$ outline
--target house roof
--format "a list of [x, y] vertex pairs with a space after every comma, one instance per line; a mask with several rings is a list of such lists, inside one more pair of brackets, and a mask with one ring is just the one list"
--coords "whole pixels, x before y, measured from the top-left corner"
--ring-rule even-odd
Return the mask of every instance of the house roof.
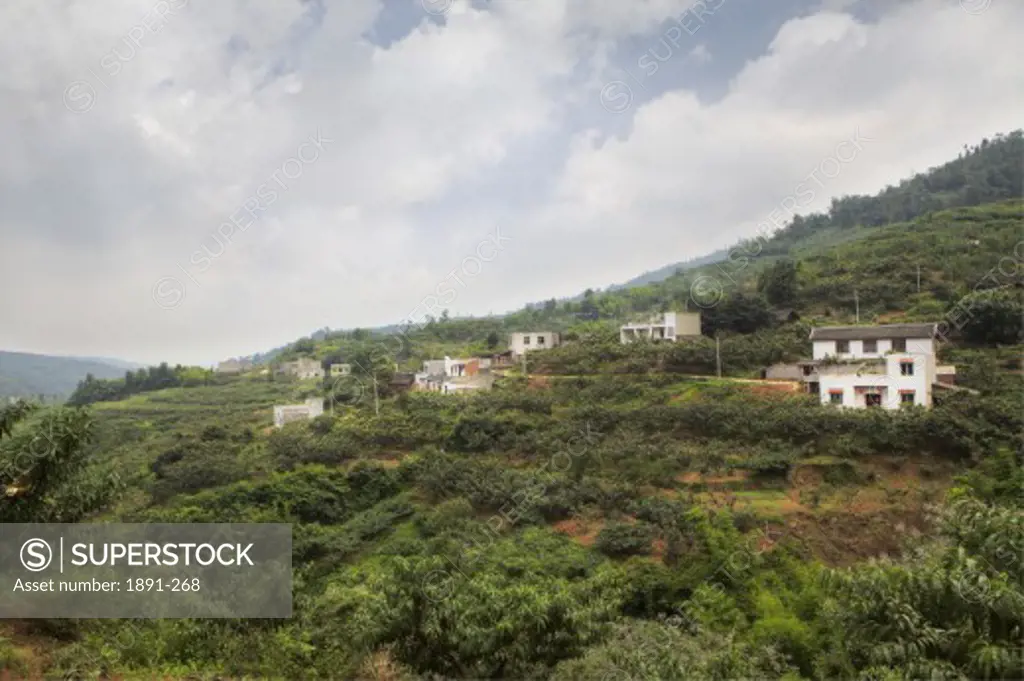
[[937, 334], [937, 323], [910, 323], [908, 324], [897, 324], [866, 326], [841, 326], [812, 328], [810, 335], [810, 340], [815, 341], [842, 340], [866, 340], [889, 339], [931, 339]]

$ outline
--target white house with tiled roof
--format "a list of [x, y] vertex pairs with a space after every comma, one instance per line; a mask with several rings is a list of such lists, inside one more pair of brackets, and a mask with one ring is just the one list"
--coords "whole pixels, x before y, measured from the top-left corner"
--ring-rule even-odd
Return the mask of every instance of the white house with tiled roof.
[[821, 403], [856, 408], [877, 407], [897, 409], [905, 405], [932, 406], [932, 386], [937, 382], [936, 347], [937, 324], [932, 323], [821, 327], [812, 329], [810, 336], [813, 347], [813, 374], [808, 377], [811, 392], [820, 394]]

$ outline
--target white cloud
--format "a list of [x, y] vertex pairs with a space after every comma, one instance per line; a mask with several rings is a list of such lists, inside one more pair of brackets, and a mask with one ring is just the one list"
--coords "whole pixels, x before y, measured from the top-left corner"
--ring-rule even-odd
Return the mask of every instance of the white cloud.
[[696, 46], [688, 53], [688, 57], [690, 60], [700, 64], [707, 63], [712, 60], [712, 56], [706, 44], [701, 43]]
[[[878, 23], [865, 24], [842, 12], [844, 2], [784, 24], [768, 50], [736, 74], [724, 99], [708, 103], [690, 91], [669, 91], [632, 112], [632, 126], [620, 139], [586, 128], [602, 114], [593, 85], [610, 77], [621, 40], [654, 40], [664, 20], [679, 15], [693, 2], [678, 0], [614, 3], [599, 0], [495, 1], [479, 7], [457, 0], [440, 24], [424, 12], [413, 30], [384, 49], [365, 40], [381, 13], [377, 0], [331, 3], [320, 24], [310, 21], [307, 1], [174, 3], [158, 29], [139, 29], [158, 5], [109, 0], [99, 12], [94, 3], [45, 1], [0, 6], [0, 60], [9, 65], [0, 99], [0, 130], [8, 142], [0, 159], [0, 287], [19, 293], [0, 297], [0, 347], [159, 361], [205, 361], [264, 349], [325, 325], [363, 326], [396, 321], [415, 307], [499, 225], [513, 241], [476, 276], [468, 276], [451, 310], [482, 313], [609, 283], [731, 242], [754, 228], [841, 141], [859, 130], [876, 140], [817, 194], [815, 209], [836, 193], [872, 190], [953, 156], [963, 143], [1018, 125], [1024, 86], [1014, 50], [1024, 7], [1000, 2], [978, 17], [930, 0], [894, 6]], [[277, 189], [276, 201], [224, 247], [213, 236], [263, 185]], [[179, 278], [187, 293], [176, 309], [163, 310], [153, 301], [153, 287], [163, 276]], [[330, 140], [309, 163], [297, 161], [305, 141], [319, 132]], [[708, 33], [689, 55], [699, 63], [721, 53]], [[188, 259], [203, 246], [221, 254], [202, 272]], [[302, 172], [284, 188], [274, 183], [290, 170]]]
[[[969, 16], [958, 7], [929, 1], [898, 5], [876, 24], [862, 24], [849, 15], [826, 12], [791, 20], [780, 29], [767, 54], [745, 65], [722, 100], [703, 104], [692, 92], [671, 91], [636, 109], [628, 137], [607, 139], [589, 132], [578, 135], [559, 183], [559, 201], [535, 211], [532, 221], [545, 236], [561, 285], [545, 282], [523, 293], [535, 296], [557, 294], [622, 280], [675, 260], [702, 255], [750, 234], [842, 142], [859, 132], [873, 140], [832, 179], [825, 177], [801, 212], [826, 208], [832, 196], [850, 193], [871, 193], [910, 174], [954, 158], [962, 144], [1020, 126], [1020, 111], [1024, 110], [1024, 68], [1011, 55], [1024, 14], [1024, 7], [1007, 3], [995, 5], [983, 16]], [[576, 261], [568, 255], [583, 248], [589, 253], [586, 261]]]

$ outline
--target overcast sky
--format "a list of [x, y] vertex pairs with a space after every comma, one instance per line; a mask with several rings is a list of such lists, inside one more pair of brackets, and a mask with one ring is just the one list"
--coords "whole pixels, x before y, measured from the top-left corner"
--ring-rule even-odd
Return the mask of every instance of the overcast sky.
[[0, 3], [0, 349], [202, 364], [276, 347], [323, 327], [377, 326], [424, 315], [433, 295], [455, 314], [489, 314], [626, 280], [644, 271], [703, 254], [756, 233], [771, 217], [826, 208], [832, 196], [875, 191], [956, 156], [962, 145], [1024, 125], [1024, 2], [997, 0], [852, 1], [848, 0], [708, 0], [692, 10], [693, 0], [222, 0], [26, 0]]

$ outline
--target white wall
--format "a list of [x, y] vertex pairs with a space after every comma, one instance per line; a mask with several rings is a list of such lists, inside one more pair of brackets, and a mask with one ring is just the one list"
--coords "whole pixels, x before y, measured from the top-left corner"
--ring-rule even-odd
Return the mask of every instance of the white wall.
[[[509, 342], [509, 349], [516, 355], [522, 355], [531, 350], [544, 349], [558, 346], [560, 341], [559, 334], [552, 332], [517, 332], [510, 334]], [[543, 338], [543, 343], [538, 343], [538, 338]], [[527, 338], [530, 340], [527, 344]]]
[[447, 358], [440, 360], [426, 360], [423, 364], [423, 373], [429, 375], [433, 375], [446, 374], [447, 370]]
[[701, 313], [683, 313], [669, 312], [654, 317], [643, 322], [626, 324], [620, 327], [620, 342], [626, 344], [640, 337], [675, 342], [679, 336], [701, 336]]
[[315, 417], [323, 414], [323, 398], [310, 398], [300, 405], [278, 405], [274, 407], [274, 425], [279, 428], [282, 427], [287, 423], [299, 420], [311, 419]]
[[675, 323], [675, 336], [697, 336], [701, 335], [701, 314], [699, 313], [677, 313]]
[[[891, 353], [885, 357], [885, 374], [873, 374], [867, 373], [857, 376], [855, 367], [821, 367], [819, 372], [820, 399], [822, 404], [831, 404], [831, 390], [841, 390], [843, 395], [842, 406], [853, 408], [866, 408], [865, 393], [858, 393], [856, 387], [876, 387], [882, 395], [882, 407], [888, 409], [899, 409], [901, 405], [901, 391], [910, 390], [914, 391], [914, 405], [930, 407], [932, 403], [932, 385], [935, 375], [935, 364], [934, 355], [907, 353]], [[905, 361], [913, 362], [914, 367], [913, 376], [902, 376], [901, 364]]]
[[313, 418], [323, 414], [323, 408], [324, 400], [321, 398], [310, 398], [305, 401], [305, 405], [308, 410], [308, 418]]

